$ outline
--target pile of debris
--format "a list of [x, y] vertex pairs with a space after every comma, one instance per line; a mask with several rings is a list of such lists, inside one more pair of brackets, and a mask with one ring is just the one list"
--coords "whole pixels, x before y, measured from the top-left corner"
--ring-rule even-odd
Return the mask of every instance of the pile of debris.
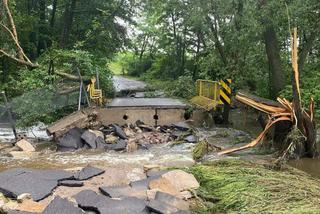
[[[0, 193], [0, 213], [6, 213], [10, 214], [21, 213], [41, 213], [45, 214], [56, 213], [81, 214], [87, 211], [92, 211], [103, 214], [136, 213], [152, 213], [167, 214], [190, 213], [188, 200], [193, 197], [190, 191], [199, 188], [199, 184], [193, 175], [180, 170], [173, 170], [147, 169], [145, 179], [130, 182], [128, 185], [116, 186], [99, 186], [99, 190], [96, 192], [83, 186], [83, 181], [95, 177], [103, 179], [105, 171], [95, 167], [87, 166], [81, 170], [73, 173], [68, 171], [60, 170], [51, 170], [11, 169], [4, 172], [0, 173], [0, 190], [3, 194]], [[40, 201], [49, 196], [57, 186], [67, 186], [67, 188], [81, 187], [80, 191], [71, 197], [67, 197], [54, 194], [52, 201], [48, 201], [47, 205]]]
[[57, 150], [62, 152], [69, 151], [74, 151], [80, 149], [97, 149], [119, 151], [133, 152], [139, 149], [148, 149], [153, 145], [158, 144], [183, 142], [190, 143], [198, 143], [198, 138], [194, 135], [193, 131], [189, 125], [185, 123], [179, 123], [168, 126], [159, 126], [155, 127], [146, 125], [142, 121], [138, 120], [135, 124], [120, 126], [115, 124], [107, 125], [102, 125], [96, 129], [83, 129], [75, 127], [71, 129], [61, 137], [57, 139]]

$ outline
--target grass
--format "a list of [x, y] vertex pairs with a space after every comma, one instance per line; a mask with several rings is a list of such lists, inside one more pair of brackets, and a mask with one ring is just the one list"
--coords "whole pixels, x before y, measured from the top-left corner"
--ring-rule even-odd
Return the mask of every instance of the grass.
[[[312, 177], [298, 170], [290, 168], [285, 171], [277, 171], [261, 165], [237, 160], [225, 160], [216, 162], [212, 165], [198, 165], [191, 169], [191, 171], [199, 181], [201, 186], [197, 194], [206, 202], [197, 206], [192, 213], [206, 214], [204, 213], [286, 213], [290, 214], [299, 213], [320, 213], [320, 180]], [[214, 203], [208, 202], [209, 201], [214, 201]]]

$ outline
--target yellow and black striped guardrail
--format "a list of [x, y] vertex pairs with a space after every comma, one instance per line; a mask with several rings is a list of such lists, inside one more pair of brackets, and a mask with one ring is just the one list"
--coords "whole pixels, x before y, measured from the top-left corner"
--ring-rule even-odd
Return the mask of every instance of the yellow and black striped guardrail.
[[232, 90], [230, 86], [232, 82], [232, 80], [230, 79], [226, 79], [224, 80], [220, 80], [220, 92], [219, 90], [220, 99], [219, 104], [230, 105], [231, 105], [231, 100]]

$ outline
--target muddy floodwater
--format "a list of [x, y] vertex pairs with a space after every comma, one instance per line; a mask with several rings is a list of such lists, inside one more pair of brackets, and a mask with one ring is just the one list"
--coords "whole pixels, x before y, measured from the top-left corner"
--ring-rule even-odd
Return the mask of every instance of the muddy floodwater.
[[26, 158], [14, 158], [2, 156], [0, 154], [0, 171], [11, 168], [20, 167], [43, 169], [67, 169], [86, 166], [88, 164], [102, 167], [113, 166], [121, 167], [130, 166], [134, 166], [138, 167], [147, 164], [157, 164], [169, 167], [179, 167], [190, 166], [194, 164], [191, 153], [194, 144], [184, 144], [173, 146], [169, 144], [157, 145], [148, 150], [141, 150], [131, 153], [108, 152], [96, 150], [96, 151], [85, 150], [73, 152], [55, 152], [54, 148], [46, 143], [37, 146], [38, 153]]
[[[55, 143], [51, 142], [37, 143], [37, 153], [27, 158], [11, 158], [0, 154], [0, 171], [11, 168], [20, 167], [44, 169], [54, 169], [52, 168], [66, 169], [85, 166], [89, 164], [104, 167], [112, 166], [121, 167], [140, 167], [146, 164], [156, 164], [171, 167], [181, 167], [190, 166], [194, 164], [192, 156], [192, 150], [195, 144], [170, 145], [172, 144], [155, 145], [148, 150], [139, 150], [132, 153], [128, 153], [82, 150], [74, 152], [70, 152], [64, 153], [55, 151]], [[216, 145], [222, 147], [236, 147], [248, 143], [259, 134], [262, 130], [257, 121], [257, 114], [253, 111], [244, 111], [239, 108], [232, 111], [230, 115], [231, 126], [227, 127], [216, 127], [213, 122], [207, 114], [202, 112], [195, 112], [193, 119], [193, 125], [200, 135]], [[320, 159], [302, 159], [298, 160], [293, 160], [289, 162], [291, 166], [304, 171], [313, 176], [320, 177]], [[231, 158], [247, 158], [245, 159], [255, 158], [260, 159], [264, 157], [263, 155], [258, 156], [254, 155], [254, 151], [247, 150], [241, 153], [232, 154]], [[221, 159], [218, 157], [213, 157], [213, 159]]]
[[313, 176], [318, 177], [320, 178], [320, 159], [318, 158], [319, 159], [302, 158], [304, 159], [295, 160], [291, 160], [289, 163], [289, 165], [296, 168], [306, 172]]

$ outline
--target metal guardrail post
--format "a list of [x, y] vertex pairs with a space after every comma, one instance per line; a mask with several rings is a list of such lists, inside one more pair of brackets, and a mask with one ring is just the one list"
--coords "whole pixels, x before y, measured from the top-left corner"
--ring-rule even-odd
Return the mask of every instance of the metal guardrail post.
[[1, 93], [3, 97], [5, 102], [6, 110], [8, 113], [9, 117], [9, 121], [13, 132], [16, 140], [18, 139], [15, 125], [13, 119], [11, 108], [11, 107], [8, 102], [6, 95], [4, 91], [1, 91]]
[[83, 83], [83, 81], [79, 68], [77, 68], [77, 70], [81, 84], [82, 84], [82, 88], [84, 93], [89, 107], [91, 107], [90, 99], [89, 98], [87, 92]]

